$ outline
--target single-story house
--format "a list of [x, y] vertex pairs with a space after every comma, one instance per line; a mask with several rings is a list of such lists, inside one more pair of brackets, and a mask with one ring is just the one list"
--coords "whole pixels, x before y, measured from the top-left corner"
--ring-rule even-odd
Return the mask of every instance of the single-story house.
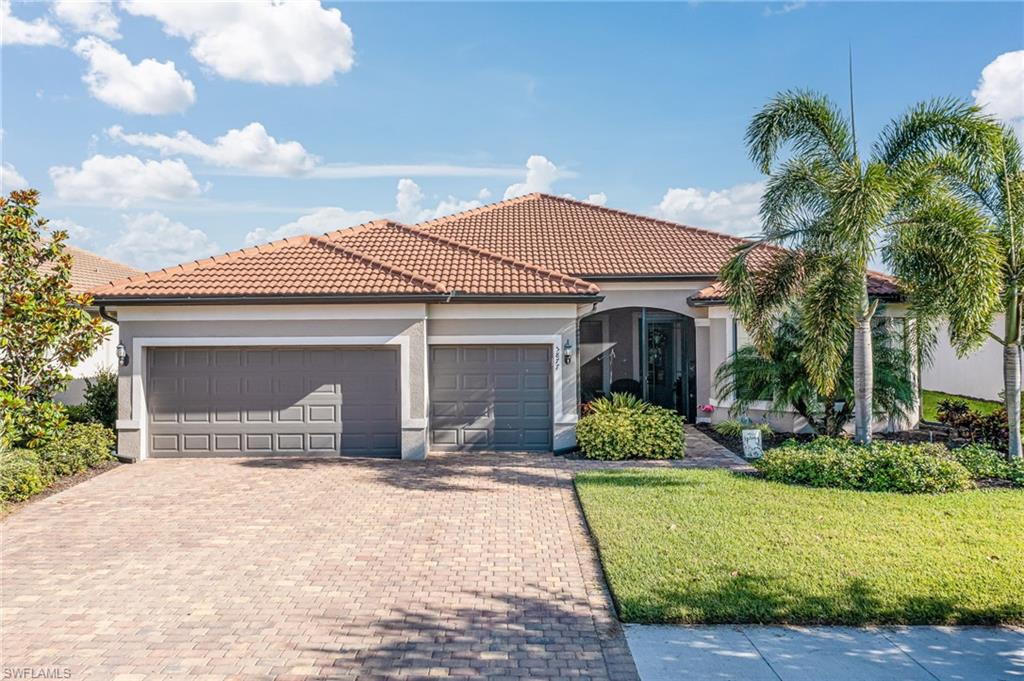
[[[118, 279], [142, 275], [140, 270], [114, 261], [78, 247], [66, 244], [64, 249], [73, 257], [70, 275], [70, 287], [73, 294], [78, 295]], [[87, 380], [94, 378], [104, 369], [115, 370], [118, 365], [115, 350], [118, 342], [116, 330], [108, 323], [104, 325], [111, 331], [91, 355], [70, 369], [72, 379], [66, 390], [56, 395], [54, 399], [66, 404], [82, 404]], [[89, 308], [90, 313], [94, 315], [98, 314], [98, 308], [94, 305]]]
[[[716, 272], [743, 240], [735, 237], [551, 195], [531, 194], [412, 226], [383, 220], [318, 236], [298, 236], [114, 282], [93, 292], [97, 303], [118, 321], [119, 337], [127, 362], [120, 374], [119, 454], [131, 457], [345, 454], [419, 457], [440, 449], [565, 450], [575, 445], [575, 427], [582, 403], [613, 391], [632, 391], [657, 404], [674, 408], [691, 422], [724, 417], [729, 399], [719, 400], [711, 385], [717, 368], [742, 340], [742, 330], [722, 298]], [[878, 275], [871, 282], [873, 294], [890, 299], [897, 293], [893, 281]], [[799, 428], [791, 417], [777, 420], [777, 428]], [[709, 416], [697, 408], [708, 403], [719, 408]]]

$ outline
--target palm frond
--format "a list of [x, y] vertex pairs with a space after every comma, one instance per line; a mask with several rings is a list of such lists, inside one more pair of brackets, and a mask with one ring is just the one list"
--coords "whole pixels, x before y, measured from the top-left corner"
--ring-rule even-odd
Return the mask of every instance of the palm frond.
[[873, 158], [897, 174], [909, 163], [920, 161], [936, 151], [946, 149], [958, 149], [970, 156], [983, 158], [998, 134], [998, 127], [992, 118], [983, 114], [977, 106], [955, 98], [941, 98], [919, 103], [912, 107], [901, 117], [889, 123], [883, 130], [873, 147]]
[[781, 146], [791, 144], [796, 155], [815, 158], [826, 164], [837, 164], [851, 161], [854, 156], [852, 137], [847, 119], [826, 96], [807, 91], [787, 91], [776, 96], [753, 117], [746, 131], [746, 142], [751, 160], [764, 172], [768, 174]]

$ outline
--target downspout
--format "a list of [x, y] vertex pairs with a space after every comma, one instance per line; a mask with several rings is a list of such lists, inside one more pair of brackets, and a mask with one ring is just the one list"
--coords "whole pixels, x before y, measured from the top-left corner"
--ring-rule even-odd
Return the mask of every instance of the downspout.
[[116, 325], [118, 322], [117, 318], [110, 315], [106, 310], [106, 305], [99, 305], [99, 313], [100, 317]]

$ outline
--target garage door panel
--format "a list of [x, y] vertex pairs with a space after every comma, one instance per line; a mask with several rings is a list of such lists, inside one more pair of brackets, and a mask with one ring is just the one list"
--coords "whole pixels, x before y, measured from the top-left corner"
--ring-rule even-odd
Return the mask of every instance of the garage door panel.
[[399, 367], [398, 350], [362, 348], [290, 348], [149, 349], [148, 369], [149, 443], [153, 456], [208, 456], [331, 453], [400, 456], [401, 438]]
[[431, 348], [430, 358], [431, 444], [442, 448], [551, 450], [552, 423], [550, 354], [546, 346], [490, 346], [435, 346]]

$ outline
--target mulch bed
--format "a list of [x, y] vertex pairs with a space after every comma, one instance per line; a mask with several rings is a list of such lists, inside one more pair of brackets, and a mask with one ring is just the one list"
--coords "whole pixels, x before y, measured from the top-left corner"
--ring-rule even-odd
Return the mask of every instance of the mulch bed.
[[[967, 443], [951, 437], [949, 429], [937, 424], [922, 423], [916, 430], [888, 433], [877, 433], [873, 435], [877, 439], [897, 442], [910, 443], [936, 442], [954, 446], [958, 446]], [[722, 435], [718, 433], [708, 424], [696, 424], [696, 428], [709, 437], [738, 455], [743, 456], [742, 438]], [[794, 439], [800, 442], [809, 442], [817, 436], [810, 434], [776, 433], [762, 439], [762, 447], [766, 451], [779, 446], [785, 442]]]
[[10, 503], [5, 506], [0, 506], [0, 518], [6, 518], [36, 502], [63, 491], [122, 465], [118, 460], [112, 460], [100, 466], [83, 471], [79, 473], [58, 479], [49, 487], [28, 499], [18, 502]]

